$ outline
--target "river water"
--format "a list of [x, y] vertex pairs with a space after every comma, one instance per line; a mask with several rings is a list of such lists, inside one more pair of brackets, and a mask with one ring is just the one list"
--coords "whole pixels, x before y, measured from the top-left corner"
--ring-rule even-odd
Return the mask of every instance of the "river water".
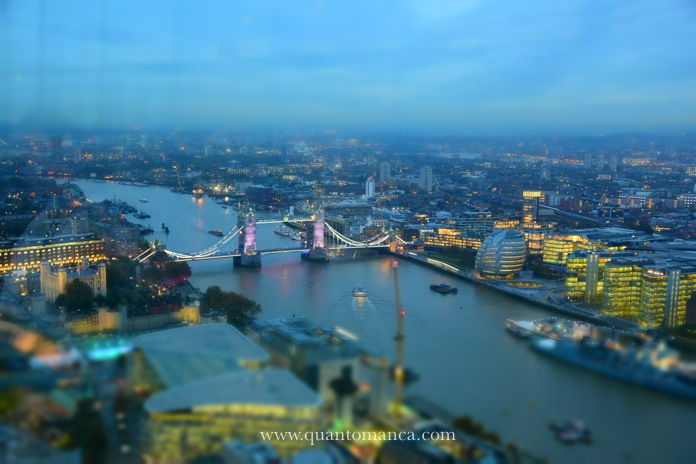
[[[530, 304], [467, 283], [407, 260], [399, 260], [399, 281], [402, 305], [405, 310], [405, 364], [420, 374], [420, 379], [407, 388], [406, 395], [422, 395], [456, 415], [468, 414], [500, 434], [505, 442], [512, 442], [555, 463], [696, 463], [696, 404], [608, 378], [540, 356], [528, 349], [526, 342], [508, 335], [504, 330], [506, 319], [535, 319], [552, 314]], [[296, 253], [264, 256], [262, 270], [233, 268], [231, 258], [191, 263], [193, 285], [203, 290], [212, 285], [240, 293], [258, 302], [264, 308], [261, 317], [305, 316], [327, 326], [341, 326], [357, 334], [368, 348], [394, 358], [395, 296], [391, 257], [384, 255], [336, 259], [326, 264], [303, 262]], [[82, 180], [76, 182], [91, 201], [119, 198], [150, 214], [153, 218], [139, 221], [129, 216], [130, 221], [152, 226], [156, 233], [145, 238], [160, 239], [172, 251], [191, 252], [205, 248], [219, 239], [206, 231], [216, 229], [226, 231], [236, 224], [236, 212], [231, 208], [224, 209], [212, 199], [176, 194], [163, 187], [142, 187]], [[547, 422], [581, 418], [592, 430], [595, 444], [567, 446], [555, 441]], [[257, 249], [299, 246], [296, 242], [272, 232], [273, 225], [260, 225], [257, 230]], [[429, 284], [443, 282], [459, 287], [459, 295], [442, 295], [429, 290]], [[362, 301], [352, 298], [351, 289], [359, 283], [365, 286], [370, 296]], [[165, 236], [160, 224], [167, 224], [171, 232]]]

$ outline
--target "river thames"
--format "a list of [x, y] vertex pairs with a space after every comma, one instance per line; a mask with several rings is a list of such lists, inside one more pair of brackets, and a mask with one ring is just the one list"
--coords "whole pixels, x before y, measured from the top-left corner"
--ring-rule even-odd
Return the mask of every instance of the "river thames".
[[[508, 335], [504, 329], [506, 319], [534, 319], [550, 315], [548, 311], [458, 279], [404, 259], [399, 260], [399, 284], [405, 316], [405, 363], [421, 377], [407, 388], [407, 395], [421, 395], [456, 415], [468, 414], [500, 434], [505, 443], [511, 442], [555, 463], [663, 463], [696, 463], [696, 404], [608, 378], [536, 355], [528, 348], [526, 342]], [[233, 268], [231, 258], [190, 263], [193, 271], [190, 283], [204, 291], [208, 286], [217, 285], [226, 291], [235, 291], [258, 302], [263, 310], [260, 317], [305, 316], [327, 326], [341, 326], [358, 335], [367, 348], [394, 359], [396, 326], [394, 281], [391, 265], [393, 258], [385, 255], [335, 259], [326, 264], [303, 262], [297, 253], [264, 256], [261, 270]], [[160, 239], [172, 251], [193, 253], [219, 240], [207, 232], [218, 228], [224, 232], [236, 225], [236, 210], [223, 208], [213, 199], [172, 193], [166, 187], [142, 187], [82, 180], [76, 181], [90, 201], [121, 199], [153, 216], [141, 221], [128, 214], [129, 221], [152, 226], [156, 233], [146, 236], [148, 240]], [[565, 446], [555, 440], [548, 422], [579, 418], [591, 428], [594, 444]], [[257, 228], [257, 248], [298, 247], [298, 243], [274, 233], [270, 224]], [[443, 295], [429, 290], [429, 284], [442, 282], [458, 287], [458, 295]], [[370, 292], [366, 299], [353, 299], [351, 290], [360, 283]], [[161, 228], [162, 222], [170, 228], [168, 236]]]

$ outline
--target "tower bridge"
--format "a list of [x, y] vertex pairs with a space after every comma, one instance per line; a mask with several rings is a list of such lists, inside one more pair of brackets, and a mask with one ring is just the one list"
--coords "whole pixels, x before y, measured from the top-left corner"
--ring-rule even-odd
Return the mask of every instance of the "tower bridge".
[[[311, 212], [309, 217], [296, 218], [258, 219], [250, 206], [240, 207], [237, 224], [215, 243], [201, 250], [193, 252], [182, 252], [164, 249], [166, 253], [177, 261], [195, 261], [231, 258], [236, 266], [260, 267], [262, 255], [285, 253], [300, 253], [301, 258], [312, 261], [328, 261], [331, 251], [367, 249], [389, 249], [394, 251], [398, 243], [406, 243], [392, 232], [383, 232], [364, 241], [358, 241], [342, 235], [327, 223], [321, 206], [317, 206]], [[302, 247], [262, 249], [257, 248], [256, 231], [258, 225], [284, 223], [288, 222], [305, 223], [307, 238]], [[137, 258], [142, 262], [153, 254], [155, 250], [148, 250]], [[237, 246], [232, 245], [237, 237]]]

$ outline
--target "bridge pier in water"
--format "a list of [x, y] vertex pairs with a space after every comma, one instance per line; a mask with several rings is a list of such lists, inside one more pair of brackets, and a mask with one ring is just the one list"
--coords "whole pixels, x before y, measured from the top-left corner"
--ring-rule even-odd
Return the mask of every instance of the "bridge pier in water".
[[324, 211], [322, 205], [315, 205], [313, 209], [312, 222], [308, 223], [306, 232], [307, 236], [307, 247], [309, 248], [309, 252], [300, 254], [302, 259], [311, 261], [324, 262], [328, 261], [327, 251], [325, 244]]
[[242, 254], [233, 258], [233, 264], [236, 266], [249, 267], [253, 267], [257, 268], [261, 266], [261, 254], [257, 252], [256, 245], [256, 219], [253, 208], [249, 205], [245, 205], [239, 208], [238, 223], [240, 230], [238, 237], [239, 251]]

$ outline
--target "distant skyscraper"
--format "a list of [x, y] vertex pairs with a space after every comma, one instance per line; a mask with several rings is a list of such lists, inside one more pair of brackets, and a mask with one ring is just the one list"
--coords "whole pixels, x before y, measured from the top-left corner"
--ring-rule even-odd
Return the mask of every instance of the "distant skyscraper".
[[385, 183], [383, 182], [388, 182], [388, 180], [391, 175], [390, 171], [391, 165], [392, 164], [388, 161], [384, 161], [380, 163], [380, 174], [379, 181]]
[[433, 188], [433, 174], [431, 166], [425, 166], [421, 168], [419, 182], [419, 188], [428, 192], [432, 194]]
[[551, 178], [550, 167], [548, 166], [543, 166], [540, 172], [540, 178], [543, 180], [550, 180]]
[[603, 169], [605, 166], [605, 156], [604, 154], [600, 154], [597, 156], [596, 163], [596, 169], [599, 170], [603, 170]]
[[618, 165], [618, 156], [616, 155], [611, 155], [609, 158], [608, 166], [610, 171], [615, 172], [617, 171]]
[[375, 180], [371, 177], [366, 180], [365, 195], [367, 199], [376, 197], [375, 196]]
[[592, 164], [593, 158], [591, 153], [588, 153], [584, 155], [584, 164], [585, 168], [589, 168], [588, 169], [592, 167]]
[[62, 150], [62, 137], [60, 136], [53, 136], [52, 139], [51, 143], [52, 151], [53, 158], [56, 160], [62, 160], [63, 153]]

